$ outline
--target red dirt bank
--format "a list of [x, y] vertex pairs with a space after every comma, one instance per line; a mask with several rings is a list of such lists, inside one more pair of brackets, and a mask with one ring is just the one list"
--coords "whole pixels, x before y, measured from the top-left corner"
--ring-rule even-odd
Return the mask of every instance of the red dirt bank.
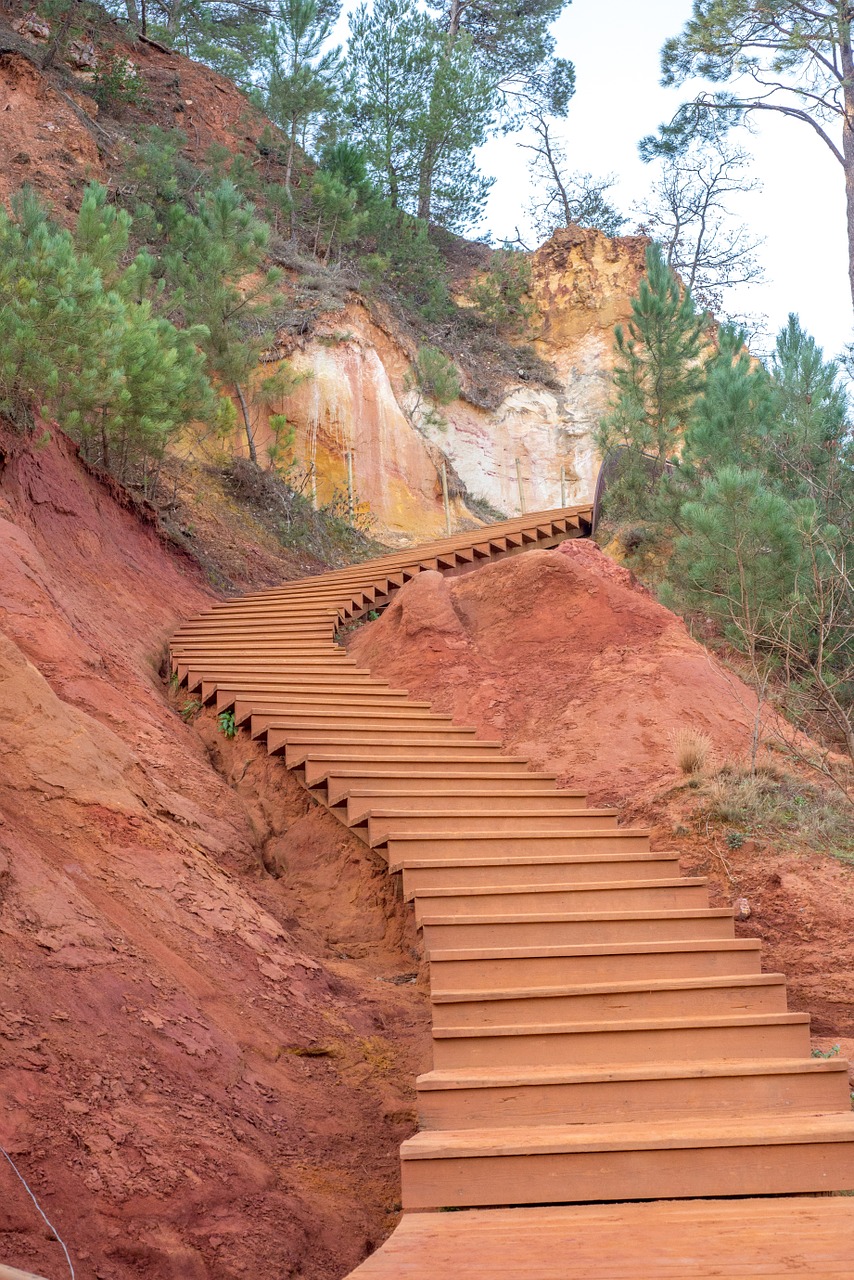
[[423, 694], [429, 693], [441, 707], [486, 730], [499, 730], [507, 746], [542, 768], [556, 769], [570, 781], [589, 788], [594, 801], [623, 803], [666, 774], [674, 781], [679, 777], [667, 735], [685, 725], [708, 732], [724, 760], [745, 754], [755, 702], [751, 691], [723, 669], [690, 637], [680, 618], [662, 607], [625, 569], [606, 558], [591, 541], [571, 541], [554, 551], [530, 552], [455, 579], [444, 579], [437, 573], [423, 574], [406, 588], [378, 622], [354, 634], [351, 655]]
[[[223, 1280], [260, 1274], [330, 1280], [349, 1271], [388, 1231], [399, 1185], [397, 1144], [412, 1129], [412, 1082], [426, 1043], [426, 1015], [418, 989], [387, 980], [416, 968], [411, 923], [366, 852], [243, 735], [227, 743], [208, 715], [187, 726], [167, 701], [158, 670], [168, 634], [212, 599], [191, 563], [178, 560], [57, 441], [36, 452], [15, 436], [0, 439], [0, 1022], [0, 1137], [69, 1246], [79, 1276], [105, 1280]], [[26, 1196], [3, 1161], [0, 1170], [0, 1261], [56, 1276], [64, 1264], [57, 1244], [48, 1240]]]

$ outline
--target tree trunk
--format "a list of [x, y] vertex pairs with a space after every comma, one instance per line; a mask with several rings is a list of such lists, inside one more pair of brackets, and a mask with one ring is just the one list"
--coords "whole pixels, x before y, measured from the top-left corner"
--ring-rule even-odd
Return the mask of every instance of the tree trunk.
[[137, 31], [141, 29], [141, 24], [139, 11], [137, 5], [136, 0], [125, 0], [125, 5], [128, 22]]
[[251, 461], [257, 465], [258, 461], [254, 435], [250, 419], [247, 403], [240, 382], [235, 382], [235, 387], [239, 400], [243, 417], [249, 453]]
[[843, 166], [845, 179], [848, 246], [848, 263], [849, 285], [854, 305], [854, 60], [851, 43], [851, 28], [848, 24], [842, 31], [839, 45], [840, 51], [840, 60], [845, 82], [843, 92], [844, 115], [842, 137]]
[[295, 151], [298, 122], [295, 115], [291, 121], [291, 125], [286, 165], [286, 169], [284, 185], [290, 201], [289, 220], [291, 240], [295, 239], [295, 214], [292, 191], [292, 174]]
[[49, 41], [42, 60], [42, 69], [47, 70], [52, 66], [61, 47], [65, 45], [73, 18], [77, 11], [79, 0], [70, 0], [61, 21]]
[[564, 223], [568, 228], [572, 223], [572, 213], [565, 185], [563, 181], [558, 160], [553, 152], [547, 119], [540, 116], [536, 130], [540, 135], [543, 145], [542, 152], [548, 164], [564, 214]]
[[[854, 91], [848, 90], [846, 94], [846, 115], [843, 127], [842, 141], [846, 198], [848, 250], [848, 267], [849, 283], [852, 299], [852, 305], [854, 305]], [[850, 107], [848, 107], [848, 99], [852, 99]]]
[[176, 35], [180, 29], [180, 22], [182, 14], [182, 0], [172, 0], [167, 9], [167, 32], [172, 36]]
[[452, 38], [456, 37], [459, 31], [462, 6], [461, 0], [451, 0], [450, 14], [449, 19], [449, 33]]
[[432, 190], [433, 180], [438, 154], [438, 145], [432, 140], [427, 142], [419, 169], [419, 183], [417, 216], [429, 224], [432, 204]]

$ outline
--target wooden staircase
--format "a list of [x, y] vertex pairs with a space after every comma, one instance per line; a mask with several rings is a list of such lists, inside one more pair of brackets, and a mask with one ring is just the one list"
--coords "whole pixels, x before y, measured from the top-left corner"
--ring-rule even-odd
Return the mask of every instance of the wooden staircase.
[[[760, 972], [759, 943], [734, 937], [732, 911], [709, 907], [705, 879], [680, 877], [677, 851], [651, 851], [646, 830], [619, 826], [615, 810], [588, 808], [583, 791], [557, 788], [555, 776], [533, 770], [492, 742], [358, 668], [333, 638], [338, 627], [386, 606], [403, 584], [425, 569], [458, 575], [482, 564], [588, 533], [592, 511], [582, 507], [537, 514], [222, 604], [184, 626], [172, 642], [172, 669], [192, 693], [234, 716], [354, 833], [385, 857], [414, 907], [429, 964], [433, 1019], [433, 1069], [417, 1080], [420, 1130], [401, 1147], [403, 1210], [468, 1209], [470, 1214], [407, 1216], [391, 1241], [353, 1274], [363, 1280], [395, 1276], [448, 1278], [464, 1265], [469, 1277], [588, 1275], [593, 1271], [552, 1271], [553, 1251], [597, 1219], [584, 1203], [611, 1202], [608, 1239], [625, 1228], [623, 1252], [600, 1258], [596, 1275], [686, 1275], [802, 1275], [784, 1249], [786, 1221], [822, 1241], [826, 1275], [833, 1272], [838, 1224], [854, 1227], [854, 1201], [803, 1198], [854, 1188], [854, 1127], [845, 1062], [810, 1057], [808, 1015], [787, 1012], [784, 977]], [[777, 1222], [753, 1269], [731, 1270], [718, 1248], [715, 1273], [705, 1269], [680, 1206], [629, 1205], [623, 1202], [790, 1196], [788, 1219], [773, 1199], [750, 1199], [734, 1219], [723, 1200], [719, 1220], [697, 1211], [713, 1235], [728, 1215], [749, 1232]], [[695, 1260], [681, 1270], [646, 1270], [630, 1226], [646, 1208]], [[490, 1220], [502, 1247], [488, 1247]], [[410, 1241], [404, 1266], [397, 1241]], [[660, 1265], [650, 1244], [649, 1267]]]

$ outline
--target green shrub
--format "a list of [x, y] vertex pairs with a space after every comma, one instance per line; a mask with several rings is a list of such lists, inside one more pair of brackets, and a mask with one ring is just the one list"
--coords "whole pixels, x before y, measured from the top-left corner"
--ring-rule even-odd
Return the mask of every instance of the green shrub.
[[377, 200], [368, 211], [361, 237], [364, 246], [372, 245], [373, 251], [360, 258], [360, 264], [369, 281], [392, 289], [423, 318], [432, 322], [446, 319], [453, 314], [445, 262], [430, 238], [426, 223], [392, 206], [386, 200]]
[[146, 94], [146, 82], [138, 73], [133, 65], [127, 58], [111, 52], [100, 60], [93, 77], [92, 86], [93, 95], [100, 108], [106, 111], [114, 111], [129, 105], [139, 105], [144, 102]]
[[459, 397], [461, 391], [459, 372], [455, 364], [438, 349], [432, 346], [421, 346], [418, 351], [415, 367], [415, 375], [419, 388], [435, 402], [440, 405], [447, 405]]
[[87, 188], [74, 232], [54, 225], [32, 191], [25, 191], [13, 200], [13, 213], [0, 208], [0, 409], [22, 425], [28, 424], [33, 408], [52, 416], [81, 444], [85, 458], [125, 480], [137, 478], [150, 496], [156, 486], [159, 467], [168, 440], [188, 421], [215, 413], [215, 398], [204, 373], [204, 356], [198, 349], [200, 329], [178, 329], [155, 310], [159, 291], [153, 280], [153, 260], [144, 252], [127, 261], [131, 216], [106, 204], [106, 191], [94, 184]]
[[229, 739], [235, 738], [237, 732], [234, 711], [223, 711], [217, 717], [217, 723], [220, 731]]
[[531, 285], [531, 267], [529, 255], [519, 250], [501, 249], [493, 254], [487, 272], [470, 288], [470, 296], [482, 318], [496, 331], [503, 330], [513, 333], [523, 333], [528, 329], [534, 309], [527, 298]]

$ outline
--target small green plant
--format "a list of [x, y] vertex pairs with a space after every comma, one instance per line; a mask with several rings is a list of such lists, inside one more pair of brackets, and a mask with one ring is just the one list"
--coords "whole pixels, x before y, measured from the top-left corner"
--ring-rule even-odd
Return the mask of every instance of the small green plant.
[[146, 81], [139, 75], [134, 66], [127, 58], [111, 53], [101, 60], [93, 76], [93, 95], [100, 108], [108, 111], [130, 105], [140, 105], [145, 99]]
[[378, 620], [379, 616], [379, 612], [375, 610], [370, 610], [367, 615], [367, 621], [374, 621]]
[[726, 835], [726, 842], [729, 849], [736, 850], [742, 847], [745, 841], [745, 837], [744, 833], [736, 830], [729, 830]]
[[829, 789], [822, 789], [795, 775], [765, 763], [754, 771], [740, 764], [724, 764], [712, 777], [703, 777], [699, 793], [703, 800], [694, 815], [703, 823], [718, 823], [745, 838], [758, 836], [774, 839], [779, 850], [806, 845], [828, 851], [837, 857], [849, 860], [854, 856], [854, 844], [849, 803]]
[[532, 279], [530, 257], [522, 251], [504, 248], [496, 251], [492, 256], [488, 271], [470, 290], [471, 298], [481, 318], [497, 332], [501, 330], [517, 334], [525, 333], [528, 329], [535, 310], [528, 299]]
[[455, 364], [437, 348], [428, 345], [419, 348], [415, 366], [415, 377], [421, 390], [439, 405], [447, 405], [459, 397], [461, 391], [459, 372]]
[[217, 717], [217, 722], [219, 729], [227, 738], [231, 739], [236, 736], [237, 728], [233, 711], [223, 711]]
[[185, 723], [189, 723], [202, 708], [202, 703], [197, 699], [190, 699], [183, 704], [180, 710], [180, 714], [182, 719]]
[[811, 1051], [811, 1056], [815, 1058], [826, 1059], [830, 1059], [839, 1055], [841, 1050], [841, 1046], [836, 1044], [826, 1051], [816, 1048]]

